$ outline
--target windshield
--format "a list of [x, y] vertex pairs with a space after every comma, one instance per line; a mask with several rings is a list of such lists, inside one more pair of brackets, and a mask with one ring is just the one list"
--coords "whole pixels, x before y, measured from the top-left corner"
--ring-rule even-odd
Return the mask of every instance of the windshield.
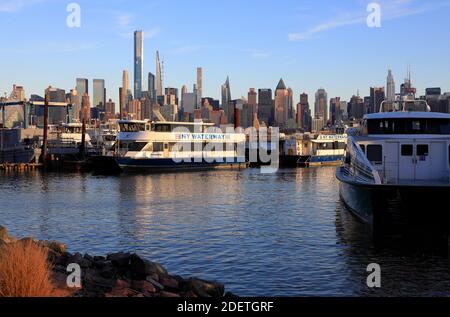
[[145, 123], [121, 123], [120, 126], [120, 132], [138, 132], [145, 131]]

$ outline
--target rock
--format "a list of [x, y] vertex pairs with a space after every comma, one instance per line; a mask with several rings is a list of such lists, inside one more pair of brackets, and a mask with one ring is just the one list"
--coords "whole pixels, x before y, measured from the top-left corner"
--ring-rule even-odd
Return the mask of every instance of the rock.
[[82, 286], [84, 291], [90, 293], [108, 293], [112, 291], [116, 283], [116, 281], [112, 279], [106, 278], [101, 277], [103, 276], [98, 275], [96, 271], [92, 269], [86, 270], [83, 278], [83, 282]]
[[147, 281], [154, 285], [157, 289], [162, 290], [164, 289], [164, 286], [160, 284], [160, 283], [149, 277], [147, 277], [146, 280]]
[[111, 262], [104, 262], [105, 264], [99, 271], [99, 275], [103, 277], [104, 278], [111, 278], [115, 277], [117, 273]]
[[106, 259], [105, 257], [101, 256], [94, 256], [93, 258], [94, 262], [103, 261], [107, 260]]
[[90, 262], [94, 262], [94, 258], [88, 254], [87, 253], [84, 255], [84, 259], [88, 260]]
[[121, 279], [119, 279], [116, 281], [115, 288], [118, 289], [130, 288], [131, 286], [129, 282]]
[[134, 254], [130, 256], [130, 268], [131, 272], [135, 274], [137, 277], [144, 278], [149, 275], [154, 274], [163, 275], [167, 275], [167, 271], [158, 263], [145, 260], [141, 258], [138, 255]]
[[120, 252], [121, 253], [110, 254], [107, 256], [107, 260], [111, 261], [114, 266], [119, 267], [124, 267], [128, 266], [130, 262], [130, 258], [131, 254], [130, 253], [126, 253]]
[[159, 294], [160, 297], [169, 298], [179, 298], [180, 296], [180, 295], [173, 293], [165, 291], [161, 291]]
[[81, 268], [88, 268], [92, 266], [92, 264], [89, 260], [85, 259], [81, 253], [75, 253], [74, 255], [70, 256], [67, 260], [67, 262], [68, 264], [73, 263], [79, 264]]
[[123, 288], [125, 289], [113, 289], [112, 291], [105, 294], [105, 297], [116, 297], [121, 298], [130, 297], [134, 297], [140, 294], [133, 290], [128, 288]]
[[152, 294], [156, 293], [156, 289], [154, 285], [151, 283], [147, 281], [137, 280], [133, 280], [131, 283], [131, 288], [140, 292], [145, 293]]
[[236, 299], [240, 297], [230, 292], [226, 292], [224, 296], [224, 298], [231, 299]]
[[186, 291], [192, 290], [196, 294], [200, 297], [212, 297], [219, 298], [224, 295], [224, 285], [220, 283], [208, 281], [196, 278], [192, 278], [186, 281], [185, 290]]
[[161, 276], [159, 282], [163, 287], [164, 285], [164, 289], [171, 291], [178, 291], [179, 289], [179, 284], [178, 280], [172, 277], [168, 276]]

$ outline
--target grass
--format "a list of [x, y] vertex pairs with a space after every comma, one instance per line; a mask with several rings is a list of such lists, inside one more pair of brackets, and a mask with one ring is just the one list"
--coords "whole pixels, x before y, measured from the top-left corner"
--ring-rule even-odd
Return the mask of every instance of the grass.
[[54, 289], [50, 279], [52, 266], [47, 260], [47, 250], [31, 241], [27, 241], [23, 242], [19, 242], [6, 244], [0, 247], [0, 297], [49, 297], [53, 295]]

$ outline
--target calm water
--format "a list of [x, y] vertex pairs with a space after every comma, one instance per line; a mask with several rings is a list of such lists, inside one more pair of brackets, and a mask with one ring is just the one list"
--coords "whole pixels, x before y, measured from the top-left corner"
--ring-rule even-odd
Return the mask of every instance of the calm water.
[[[96, 255], [123, 250], [136, 252], [152, 260], [162, 263], [171, 273], [219, 280], [226, 284], [226, 289], [239, 295], [302, 296], [414, 295], [429, 296], [450, 296], [450, 277], [447, 256], [434, 251], [412, 250], [396, 246], [374, 247], [365, 226], [350, 216], [338, 200], [338, 184], [334, 176], [334, 168], [285, 170], [275, 174], [260, 174], [258, 169], [144, 176], [128, 175], [116, 176], [99, 176], [71, 174], [0, 174], [0, 223], [16, 236], [32, 236], [42, 239], [54, 239], [68, 244], [71, 252], [86, 252]], [[382, 289], [371, 291], [365, 286], [367, 265], [374, 262], [382, 266]]]

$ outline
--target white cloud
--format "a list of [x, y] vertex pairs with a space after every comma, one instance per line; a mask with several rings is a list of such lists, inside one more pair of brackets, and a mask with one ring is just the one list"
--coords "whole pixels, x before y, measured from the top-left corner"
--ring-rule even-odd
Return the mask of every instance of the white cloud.
[[13, 12], [17, 12], [28, 6], [29, 6], [45, 1], [43, 0], [0, 0], [0, 12], [10, 13]]
[[[432, 3], [425, 3], [417, 7], [414, 0], [392, 0], [386, 1], [378, 1], [381, 7], [381, 15], [382, 21], [391, 20], [408, 16], [415, 15], [435, 10], [450, 5], [449, 1], [436, 2]], [[366, 23], [366, 21], [368, 14], [365, 8], [357, 12], [348, 13], [344, 15], [340, 15], [335, 18], [312, 27], [304, 31], [288, 34], [289, 41], [300, 41], [309, 39], [320, 33], [342, 27], [346, 26]]]

